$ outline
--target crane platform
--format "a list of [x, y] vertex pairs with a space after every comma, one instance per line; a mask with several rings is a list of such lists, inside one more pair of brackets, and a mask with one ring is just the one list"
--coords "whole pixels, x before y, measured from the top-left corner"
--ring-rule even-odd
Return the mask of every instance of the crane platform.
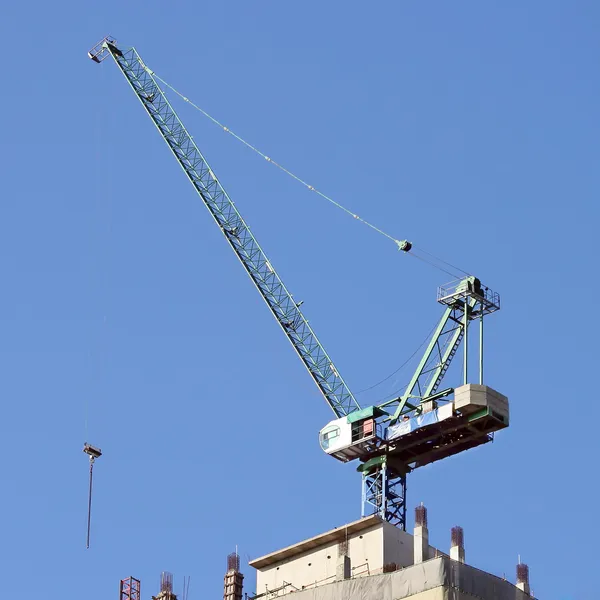
[[507, 427], [508, 423], [488, 408], [483, 409], [470, 415], [458, 415], [427, 426], [418, 428], [399, 438], [388, 442], [387, 449], [387, 455], [396, 467], [408, 472], [436, 461], [492, 441], [494, 432]]
[[396, 470], [406, 472], [469, 449], [492, 441], [494, 432], [509, 426], [509, 412], [508, 399], [488, 386], [475, 384], [468, 384], [454, 389], [454, 397], [438, 407], [433, 401], [429, 410], [412, 416], [407, 415], [400, 421], [386, 427], [374, 420], [380, 415], [376, 412], [363, 411], [362, 419], [339, 419], [328, 424], [321, 432], [321, 446], [327, 453], [344, 462], [358, 459], [365, 464], [375, 457], [385, 455]]

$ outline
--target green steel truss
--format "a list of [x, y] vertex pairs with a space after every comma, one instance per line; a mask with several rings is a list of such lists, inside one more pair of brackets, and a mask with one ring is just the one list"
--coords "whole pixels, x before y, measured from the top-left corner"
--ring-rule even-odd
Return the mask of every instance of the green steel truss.
[[[461, 343], [465, 339], [464, 376], [466, 381], [467, 352], [465, 334], [469, 321], [500, 309], [499, 296], [486, 288], [481, 288], [479, 280], [471, 276], [439, 289], [438, 299], [446, 308], [415, 372], [403, 395], [363, 411], [364, 415], [356, 413], [360, 407], [287, 289], [165, 96], [151, 70], [147, 68], [134, 48], [121, 51], [113, 38], [107, 37], [95, 46], [87, 55], [97, 63], [109, 57], [113, 58], [218, 225], [338, 419], [353, 413], [354, 420], [360, 420], [366, 415], [394, 422], [404, 413], [418, 410], [423, 401], [448, 395], [453, 389], [437, 391]], [[368, 506], [387, 520], [405, 529], [406, 523], [406, 474], [387, 467], [386, 441], [382, 437], [374, 456], [359, 468], [363, 474], [363, 509]], [[481, 321], [480, 336], [480, 352], [483, 341], [483, 325]], [[482, 378], [483, 358], [480, 354], [480, 373]]]
[[[425, 351], [419, 364], [402, 396], [383, 404], [387, 410], [394, 409], [392, 420], [396, 420], [404, 412], [418, 407], [422, 400], [430, 397], [436, 393], [463, 339], [465, 330], [464, 316], [465, 302], [459, 302], [446, 308]], [[470, 310], [476, 303], [475, 298], [467, 298], [467, 304]]]
[[134, 48], [122, 51], [115, 45], [114, 40], [107, 38], [93, 49], [89, 55], [95, 62], [100, 62], [110, 55], [115, 61], [218, 225], [317, 385], [336, 416], [343, 417], [359, 409], [359, 405], [292, 297], [243, 219], [172, 107], [155, 79], [151, 70], [147, 68]]

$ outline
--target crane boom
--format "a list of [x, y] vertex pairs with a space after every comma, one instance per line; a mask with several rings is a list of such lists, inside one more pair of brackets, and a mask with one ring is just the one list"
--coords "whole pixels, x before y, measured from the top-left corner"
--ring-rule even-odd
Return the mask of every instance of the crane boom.
[[[440, 287], [438, 291], [438, 302], [447, 307], [403, 395], [362, 410], [294, 300], [164, 94], [158, 82], [162, 81], [144, 63], [135, 49], [120, 50], [113, 38], [107, 37], [90, 50], [89, 57], [96, 62], [112, 57], [211, 214], [333, 411], [336, 418], [320, 430], [319, 438], [322, 450], [341, 461], [359, 460], [363, 486], [362, 495], [363, 517], [366, 510], [374, 511], [389, 522], [406, 528], [406, 474], [415, 469], [491, 441], [495, 432], [509, 425], [508, 399], [483, 383], [483, 317], [500, 309], [500, 297], [471, 275]], [[470, 384], [468, 377], [468, 325], [479, 320], [479, 384]], [[438, 390], [462, 341], [464, 348], [462, 386]], [[405, 241], [401, 250], [409, 251], [412, 245]]]
[[211, 214], [244, 267], [336, 416], [342, 417], [360, 409], [359, 405], [290, 293], [280, 278], [242, 217], [215, 175], [171, 105], [153, 75], [134, 48], [121, 51], [110, 38], [103, 41], [90, 57], [98, 63], [109, 55], [113, 58]]

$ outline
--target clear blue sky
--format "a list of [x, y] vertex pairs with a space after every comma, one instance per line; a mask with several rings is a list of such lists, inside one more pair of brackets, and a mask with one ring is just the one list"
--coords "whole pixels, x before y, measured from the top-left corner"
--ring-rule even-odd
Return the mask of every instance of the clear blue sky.
[[[125, 46], [134, 45], [156, 72], [275, 158], [368, 219], [476, 274], [502, 294], [503, 310], [488, 321], [487, 382], [510, 397], [513, 423], [494, 443], [434, 465], [409, 478], [409, 509], [422, 501], [429, 507], [432, 543], [446, 550], [452, 525], [464, 526], [468, 563], [513, 579], [517, 553], [530, 565], [533, 589], [541, 599], [597, 599], [598, 403], [595, 398], [598, 274], [599, 46], [600, 4], [594, 1], [326, 2], [79, 2], [6, 4], [0, 24], [3, 46], [0, 249], [3, 279], [0, 318], [1, 394], [4, 408], [1, 438], [0, 565], [21, 598], [116, 600], [119, 578], [132, 574], [142, 579], [144, 598], [156, 592], [160, 570], [192, 576], [190, 600], [221, 597], [226, 555], [238, 545], [244, 561], [359, 517], [359, 476], [320, 452], [316, 433], [330, 418], [330, 411], [114, 64], [93, 65], [85, 52], [109, 32]], [[387, 376], [413, 352], [441, 313], [434, 295], [447, 276], [397, 253], [391, 244], [318, 199], [237, 144], [195, 112], [177, 102], [176, 107], [293, 294], [305, 301], [305, 312], [352, 389], [359, 390]], [[97, 465], [92, 549], [85, 551], [87, 460], [80, 450], [86, 437], [106, 452]], [[404, 372], [359, 400], [372, 403], [404, 383]], [[246, 565], [247, 591], [254, 590], [254, 577]]]

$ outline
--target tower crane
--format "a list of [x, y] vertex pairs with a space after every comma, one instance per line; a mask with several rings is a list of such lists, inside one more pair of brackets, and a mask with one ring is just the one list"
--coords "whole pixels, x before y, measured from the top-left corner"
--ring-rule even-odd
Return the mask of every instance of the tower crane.
[[[89, 51], [88, 55], [96, 64], [112, 57], [237, 256], [336, 417], [319, 432], [320, 445], [326, 453], [343, 462], [357, 460], [362, 478], [362, 516], [373, 513], [401, 528], [406, 528], [406, 474], [417, 468], [491, 441], [495, 432], [509, 425], [508, 398], [483, 383], [483, 318], [500, 309], [500, 296], [482, 284], [477, 277], [467, 276], [439, 288], [437, 300], [445, 308], [442, 316], [404, 393], [396, 398], [367, 407], [361, 407], [290, 293], [166, 97], [153, 71], [147, 67], [134, 47], [121, 50], [113, 37], [105, 37]], [[468, 329], [471, 323], [479, 326], [479, 366], [478, 383], [469, 383], [469, 358]], [[462, 342], [464, 351], [462, 385], [441, 389], [441, 383]], [[413, 244], [405, 240], [397, 245], [402, 252], [410, 252]]]

